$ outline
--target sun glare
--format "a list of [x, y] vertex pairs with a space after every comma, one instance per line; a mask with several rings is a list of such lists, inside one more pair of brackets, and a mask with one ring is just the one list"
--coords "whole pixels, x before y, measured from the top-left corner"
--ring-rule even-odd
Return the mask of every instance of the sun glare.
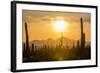
[[56, 20], [56, 22], [54, 24], [55, 29], [59, 32], [63, 32], [66, 26], [66, 22], [63, 20]]

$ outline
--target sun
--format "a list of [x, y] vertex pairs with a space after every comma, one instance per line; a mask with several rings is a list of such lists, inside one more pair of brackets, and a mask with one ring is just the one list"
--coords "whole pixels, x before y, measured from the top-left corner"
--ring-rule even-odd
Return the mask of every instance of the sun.
[[54, 28], [57, 30], [55, 31], [62, 32], [65, 30], [66, 26], [66, 22], [63, 20], [56, 20], [54, 24]]

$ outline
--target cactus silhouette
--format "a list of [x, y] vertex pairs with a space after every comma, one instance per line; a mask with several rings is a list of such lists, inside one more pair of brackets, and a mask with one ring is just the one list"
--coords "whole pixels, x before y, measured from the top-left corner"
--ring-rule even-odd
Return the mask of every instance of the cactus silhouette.
[[83, 31], [83, 19], [81, 17], [81, 48], [85, 48], [85, 33]]
[[34, 51], [34, 44], [32, 44], [32, 49], [31, 50], [33, 55]]
[[77, 40], [77, 48], [80, 48], [79, 44], [79, 40]]
[[25, 21], [25, 26], [26, 38], [26, 50], [27, 54], [26, 52], [27, 56], [29, 56], [30, 49], [29, 46], [29, 41], [28, 32], [27, 23]]

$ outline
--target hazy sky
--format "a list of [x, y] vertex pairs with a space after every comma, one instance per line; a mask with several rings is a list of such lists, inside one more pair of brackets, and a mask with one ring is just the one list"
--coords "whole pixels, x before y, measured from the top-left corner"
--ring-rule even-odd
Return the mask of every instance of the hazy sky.
[[25, 33], [25, 27], [24, 23], [27, 22], [28, 30], [29, 37], [29, 41], [36, 40], [43, 40], [51, 38], [52, 39], [57, 39], [61, 36], [60, 32], [57, 32], [54, 26], [55, 22], [60, 20], [58, 19], [60, 18], [64, 19], [62, 20], [65, 21], [66, 25], [65, 23], [66, 26], [64, 31], [63, 32], [63, 36], [69, 38], [69, 39], [78, 40], [80, 39], [80, 20], [81, 16], [83, 18], [83, 22], [84, 32], [86, 36], [86, 41], [90, 41], [91, 37], [90, 39], [91, 35], [91, 22], [90, 24], [91, 20], [91, 14], [87, 13], [83, 13], [67, 12], [57, 12], [45, 11], [41, 11], [27, 10], [23, 10], [22, 13], [22, 22], [23, 26], [22, 24], [23, 28], [22, 26], [23, 30], [22, 28], [23, 32], [23, 40], [24, 42], [26, 38]]

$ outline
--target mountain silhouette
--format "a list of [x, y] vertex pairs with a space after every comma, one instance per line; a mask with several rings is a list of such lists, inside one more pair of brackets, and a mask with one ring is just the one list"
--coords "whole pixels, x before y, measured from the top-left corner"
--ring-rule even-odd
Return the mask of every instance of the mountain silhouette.
[[[46, 40], [34, 40], [30, 42], [30, 45], [34, 44], [36, 47], [43, 47], [45, 45], [51, 47], [55, 47], [59, 45], [60, 43], [61, 38], [59, 38], [55, 40], [51, 38], [50, 38]], [[62, 41], [63, 39], [63, 46], [67, 46], [72, 47], [74, 46], [72, 45], [77, 46], [77, 40], [70, 39], [66, 37], [63, 37]], [[90, 44], [90, 42], [86, 42], [86, 45]]]
[[[59, 38], [55, 40], [51, 38], [50, 38], [46, 40], [34, 40], [30, 42], [30, 45], [33, 44], [38, 47], [43, 47], [41, 46], [46, 45], [50, 47], [51, 46], [55, 47], [60, 44], [60, 40], [62, 39]], [[74, 42], [76, 42], [76, 40], [69, 39], [65, 37], [63, 37], [62, 41], [63, 39], [63, 46], [69, 45], [68, 46], [72, 47]]]

